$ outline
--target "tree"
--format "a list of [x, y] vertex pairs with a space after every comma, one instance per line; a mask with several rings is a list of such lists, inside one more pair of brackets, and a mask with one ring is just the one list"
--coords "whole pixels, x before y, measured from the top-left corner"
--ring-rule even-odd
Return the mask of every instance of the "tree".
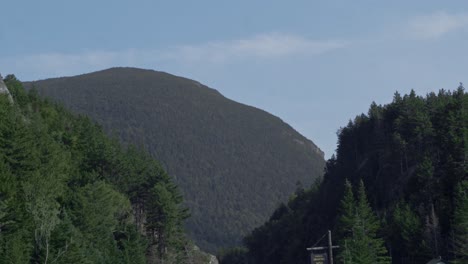
[[376, 235], [380, 228], [380, 224], [378, 219], [373, 212], [367, 199], [364, 184], [360, 181], [357, 198], [355, 200], [352, 190], [352, 185], [346, 180], [344, 199], [343, 197], [341, 204], [341, 210], [342, 214], [339, 221], [342, 226], [339, 227], [344, 237], [341, 242], [343, 250], [339, 256], [345, 264], [351, 264], [379, 264], [390, 263], [390, 258], [384, 244], [384, 240]]
[[432, 256], [435, 257], [440, 256], [440, 242], [441, 238], [440, 231], [440, 221], [435, 211], [434, 204], [431, 204], [430, 210], [428, 215], [426, 216], [425, 223], [425, 240], [426, 244], [431, 251], [432, 252]]
[[390, 222], [391, 230], [389, 235], [392, 237], [392, 241], [394, 246], [393, 250], [396, 254], [396, 256], [401, 258], [403, 263], [419, 263], [431, 257], [430, 253], [423, 243], [423, 226], [420, 217], [415, 213], [414, 213], [409, 204], [403, 201], [400, 201], [395, 208]]
[[178, 204], [173, 200], [173, 195], [164, 184], [157, 183], [150, 191], [149, 205], [147, 209], [147, 231], [149, 235], [149, 238], [154, 246], [155, 246], [160, 259], [162, 260], [165, 255], [167, 248], [174, 240], [173, 240], [178, 231], [177, 229], [180, 227], [179, 216], [179, 211]]
[[458, 184], [456, 191], [455, 202], [454, 225], [453, 230], [454, 234], [453, 245], [453, 251], [455, 258], [455, 263], [468, 263], [468, 179]]
[[[146, 259], [148, 242], [142, 231], [137, 228], [136, 213], [133, 206], [135, 196], [142, 197], [152, 213], [151, 218], [163, 218], [157, 227], [165, 232], [157, 239], [165, 239], [165, 246], [173, 256], [187, 252], [174, 244], [175, 239], [179, 245], [187, 241], [182, 232], [182, 222], [185, 218], [185, 211], [180, 206], [182, 199], [176, 187], [160, 165], [144, 152], [132, 156], [114, 141], [106, 137], [101, 128], [87, 118], [74, 116], [62, 107], [38, 98], [36, 93], [25, 93], [21, 83], [12, 75], [5, 80], [15, 100], [12, 105], [5, 96], [0, 95], [0, 263], [57, 263], [152, 263]], [[175, 258], [171, 263], [186, 263]]]
[[339, 257], [341, 258], [344, 263], [352, 263], [353, 261], [352, 253], [349, 247], [352, 245], [350, 245], [351, 239], [348, 239], [353, 236], [354, 232], [354, 225], [356, 221], [356, 209], [355, 198], [353, 192], [351, 183], [346, 179], [345, 184], [344, 198], [341, 201], [341, 216], [339, 220], [339, 235], [345, 237], [341, 245], [343, 250]]

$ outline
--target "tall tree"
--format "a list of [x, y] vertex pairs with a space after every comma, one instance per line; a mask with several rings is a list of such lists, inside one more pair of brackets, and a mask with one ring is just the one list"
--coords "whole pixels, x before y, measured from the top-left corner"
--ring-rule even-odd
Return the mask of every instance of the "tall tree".
[[391, 239], [393, 245], [392, 250], [395, 258], [399, 259], [403, 263], [419, 263], [423, 262], [431, 257], [429, 250], [423, 242], [423, 225], [421, 219], [414, 211], [409, 204], [403, 201], [400, 201], [395, 208], [389, 225], [390, 225], [389, 236]]
[[[38, 98], [36, 92], [26, 93], [21, 84], [14, 76], [9, 76], [5, 81], [13, 96], [13, 105], [4, 95], [0, 95], [0, 263], [54, 263], [58, 264], [75, 263], [154, 263], [145, 258], [149, 240], [144, 231], [138, 228], [134, 203], [136, 196], [142, 197], [146, 209], [140, 217], [144, 225], [151, 224], [144, 219], [160, 219], [157, 227], [162, 231], [158, 239], [164, 239], [164, 249], [185, 255], [187, 251], [174, 243], [175, 239], [180, 244], [188, 243], [182, 230], [185, 211], [180, 206], [182, 199], [176, 187], [160, 165], [143, 152], [132, 155], [114, 141], [106, 137], [101, 128], [86, 118], [74, 116], [61, 107]], [[184, 262], [174, 258], [166, 264]], [[163, 251], [164, 260], [169, 259]]]
[[391, 260], [385, 247], [383, 239], [376, 236], [380, 228], [380, 224], [378, 219], [373, 212], [368, 202], [365, 190], [364, 183], [360, 181], [357, 198], [352, 202], [353, 197], [351, 184], [347, 181], [345, 188], [345, 195], [342, 201], [342, 215], [339, 222], [343, 225], [339, 229], [344, 230], [345, 236], [341, 242], [343, 249], [340, 255], [343, 262], [347, 264], [379, 264], [390, 263]]
[[453, 245], [453, 252], [455, 256], [455, 263], [468, 263], [468, 180], [464, 180], [458, 185], [456, 190], [455, 203], [454, 226], [453, 230], [454, 234]]

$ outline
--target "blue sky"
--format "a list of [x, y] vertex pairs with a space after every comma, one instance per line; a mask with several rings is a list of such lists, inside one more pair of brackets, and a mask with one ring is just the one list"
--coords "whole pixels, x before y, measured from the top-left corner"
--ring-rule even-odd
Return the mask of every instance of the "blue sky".
[[336, 148], [336, 131], [353, 117], [367, 110], [372, 100], [381, 105], [391, 102], [394, 92], [407, 93], [412, 89], [421, 94], [440, 89], [456, 89], [459, 82], [467, 81], [468, 41], [468, 1], [348, 1], [202, 1], [86, 1], [33, 1], [17, 0], [12, 1], [0, 1], [1, 18], [0, 27], [0, 74], [13, 73], [23, 81], [74, 75], [117, 66], [132, 66], [158, 70], [194, 79], [220, 91], [228, 98], [263, 109], [278, 116], [314, 142], [330, 156]]

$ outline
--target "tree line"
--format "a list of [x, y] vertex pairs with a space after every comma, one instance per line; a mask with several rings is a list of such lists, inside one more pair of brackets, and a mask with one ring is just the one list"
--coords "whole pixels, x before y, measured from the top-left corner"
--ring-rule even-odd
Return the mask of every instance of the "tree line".
[[190, 241], [185, 236], [182, 223], [188, 216], [188, 212], [181, 204], [183, 199], [176, 186], [160, 165], [147, 154], [132, 146], [122, 146], [104, 134], [101, 128], [86, 117], [73, 115], [59, 105], [39, 98], [35, 89], [25, 92], [20, 81], [8, 74], [4, 80], [14, 99], [12, 104], [5, 95], [0, 95], [0, 263], [181, 263], [204, 256], [197, 256]]
[[414, 91], [403, 96], [396, 92], [392, 103], [385, 105], [371, 104], [368, 113], [359, 115], [338, 131], [338, 143], [336, 154], [327, 161], [324, 177], [309, 188], [297, 190], [288, 203], [281, 204], [266, 223], [256, 229], [244, 239], [244, 247], [227, 250], [220, 254], [221, 263], [308, 263], [308, 253], [305, 248], [314, 244], [327, 229], [333, 230], [334, 238], [340, 245], [337, 263], [425, 263], [439, 257], [451, 263], [468, 263], [468, 171], [467, 167], [468, 151], [468, 96], [461, 84], [455, 91], [441, 90], [437, 93], [430, 93], [425, 96], [418, 96]]

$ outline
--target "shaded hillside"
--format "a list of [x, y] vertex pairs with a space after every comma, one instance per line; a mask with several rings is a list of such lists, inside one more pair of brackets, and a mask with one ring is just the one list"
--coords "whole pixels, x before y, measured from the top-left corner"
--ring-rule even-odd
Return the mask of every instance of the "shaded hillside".
[[187, 224], [188, 231], [201, 248], [213, 251], [221, 247], [231, 246], [240, 242], [241, 237], [266, 220], [268, 216], [281, 201], [285, 201], [296, 188], [298, 182], [307, 187], [322, 173], [324, 164], [323, 153], [311, 142], [278, 118], [261, 110], [229, 100], [216, 91], [191, 80], [160, 72], [130, 68], [115, 68], [73, 77], [44, 80], [25, 84], [37, 88], [40, 94], [61, 102], [73, 111], [88, 115], [102, 125], [107, 132], [116, 135], [124, 142], [144, 146], [155, 158], [159, 160], [180, 187], [192, 215]]
[[74, 115], [62, 107], [39, 98], [33, 90], [26, 94], [21, 83], [12, 74], [5, 78], [6, 87], [0, 78], [0, 86], [11, 92], [11, 96], [5, 92], [0, 93], [0, 264], [7, 263], [148, 263], [207, 263], [208, 256], [193, 248], [183, 231], [183, 222], [187, 215], [179, 191], [168, 175], [154, 159], [132, 147], [126, 149], [107, 137], [99, 126], [86, 117]]
[[[339, 131], [337, 155], [328, 161], [323, 181], [312, 189], [296, 192], [297, 198], [279, 207], [266, 223], [252, 232], [245, 240], [247, 250], [233, 250], [224, 257], [224, 263], [246, 263], [247, 258], [250, 264], [271, 263], [308, 263], [308, 254], [305, 248], [315, 244], [328, 229], [334, 230], [334, 241], [342, 246], [336, 253], [348, 256], [350, 250], [344, 253], [342, 249], [351, 245], [343, 243], [344, 239], [362, 226], [356, 226], [343, 230], [350, 223], [361, 216], [353, 213], [344, 197], [345, 179], [349, 180], [354, 187], [354, 194], [364, 198], [362, 189], [358, 189], [359, 181], [364, 181], [369, 202], [380, 221], [377, 236], [384, 239], [386, 248], [393, 263], [426, 263], [431, 259], [440, 256], [455, 263], [468, 263], [468, 95], [461, 85], [456, 91], [450, 92], [442, 90], [437, 94], [431, 93], [424, 97], [418, 96], [413, 92], [403, 97], [396, 93], [393, 102], [384, 106], [372, 104], [368, 113], [360, 115]], [[362, 254], [368, 247], [358, 249]], [[363, 261], [354, 263], [376, 263]], [[364, 219], [364, 226], [370, 219]]]

